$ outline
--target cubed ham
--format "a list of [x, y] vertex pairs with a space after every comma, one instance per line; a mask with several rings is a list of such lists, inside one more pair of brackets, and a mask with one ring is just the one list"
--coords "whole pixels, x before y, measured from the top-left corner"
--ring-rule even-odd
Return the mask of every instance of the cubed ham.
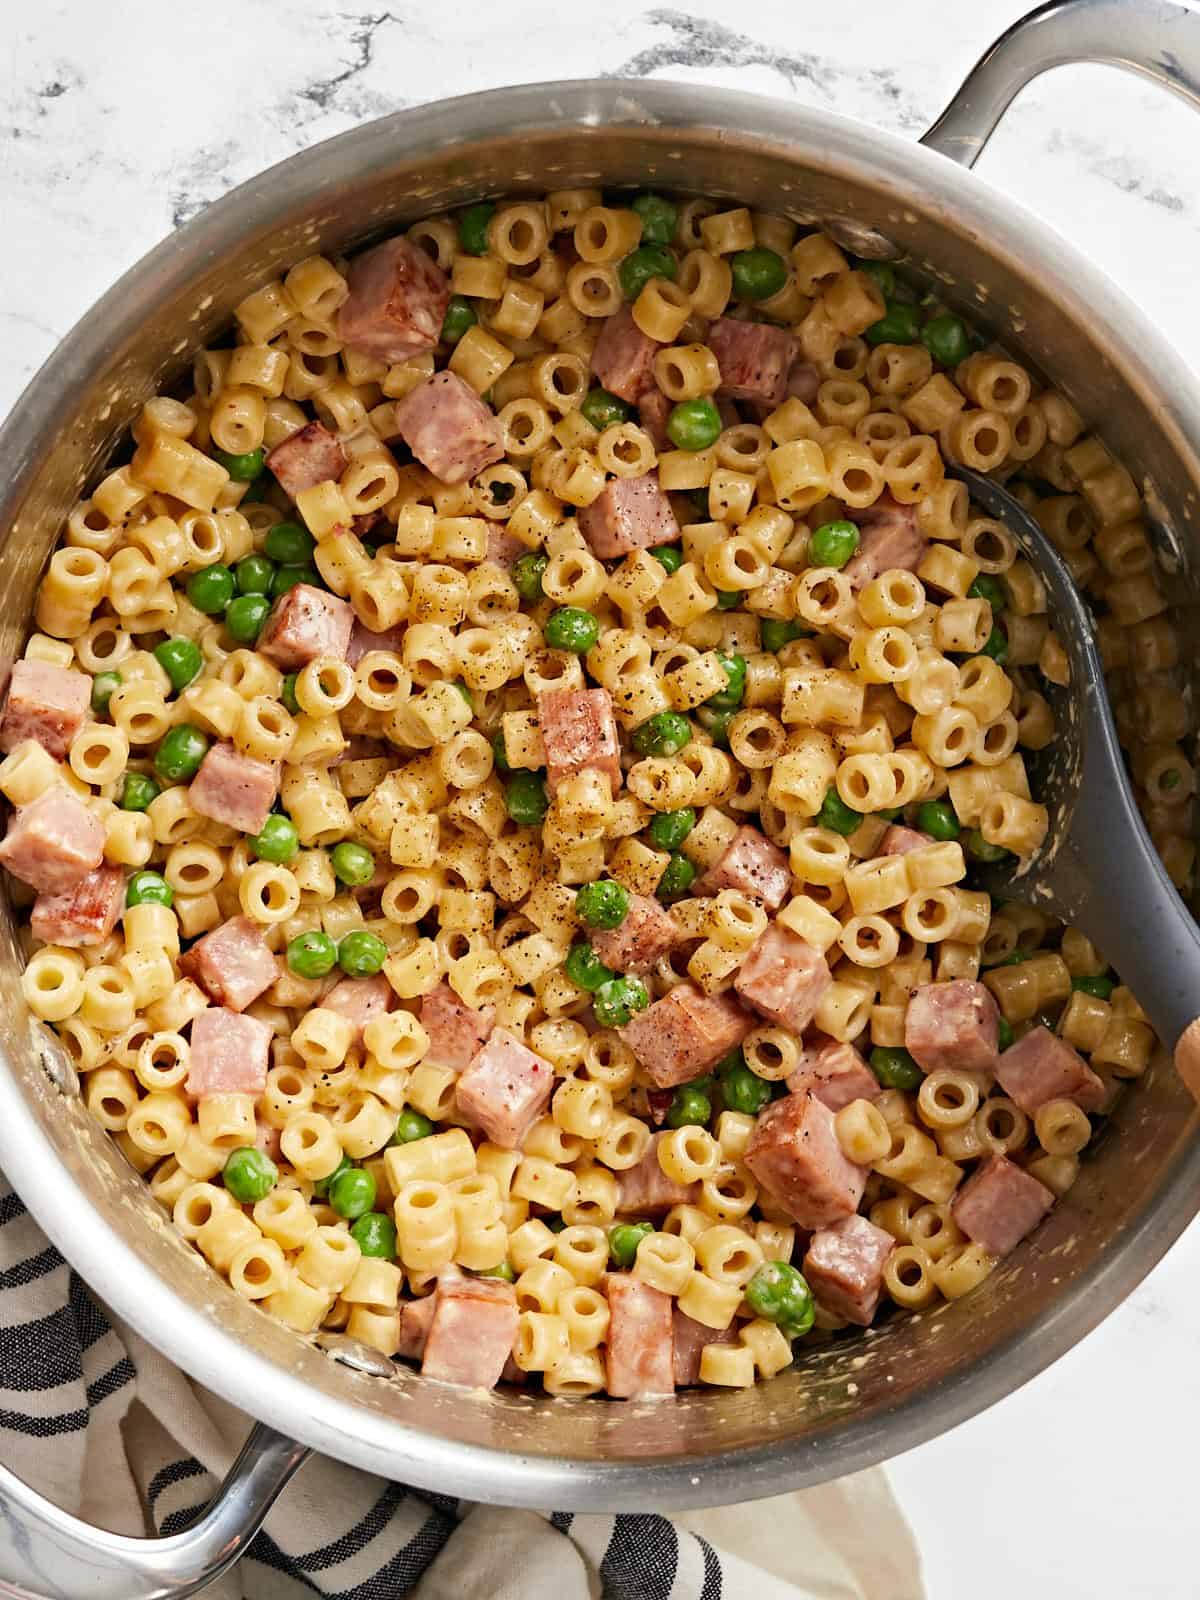
[[609, 1395], [618, 1398], [640, 1398], [669, 1395], [674, 1393], [672, 1297], [628, 1275], [608, 1273], [603, 1284], [610, 1308], [610, 1321], [606, 1339], [606, 1387]]
[[699, 1193], [699, 1183], [682, 1184], [667, 1176], [659, 1162], [658, 1151], [665, 1134], [660, 1132], [653, 1135], [642, 1158], [633, 1166], [618, 1173], [618, 1211], [625, 1215], [638, 1217], [664, 1213], [676, 1205], [694, 1203]]
[[546, 759], [547, 787], [552, 796], [565, 780], [584, 770], [595, 769], [608, 775], [614, 796], [618, 793], [622, 780], [618, 732], [610, 693], [607, 689], [549, 690], [538, 695], [538, 718]]
[[420, 1021], [429, 1038], [429, 1046], [425, 1059], [431, 1063], [459, 1072], [466, 1069], [494, 1030], [495, 1007], [487, 1006], [478, 1009], [467, 1006], [444, 980], [421, 998]]
[[338, 311], [337, 326], [340, 339], [350, 349], [388, 363], [397, 363], [436, 348], [450, 299], [450, 281], [430, 256], [409, 239], [397, 236], [357, 256], [350, 264], [348, 275], [349, 295]]
[[748, 825], [740, 827], [720, 859], [699, 880], [694, 892], [701, 895], [714, 895], [725, 889], [736, 889], [761, 901], [770, 912], [778, 910], [791, 890], [791, 873], [787, 854], [763, 835], [757, 828]]
[[1070, 1099], [1086, 1112], [1093, 1113], [1103, 1106], [1107, 1093], [1103, 1081], [1088, 1065], [1074, 1048], [1042, 1026], [1033, 1029], [998, 1057], [995, 1067], [997, 1079], [1006, 1094], [1027, 1114], [1032, 1115], [1047, 1102], [1057, 1099]]
[[87, 947], [101, 944], [112, 932], [123, 908], [125, 891], [125, 872], [120, 868], [103, 865], [88, 873], [69, 890], [55, 894], [40, 894], [34, 904], [31, 916], [31, 930], [35, 938], [44, 943], [72, 947]]
[[266, 1085], [272, 1030], [266, 1023], [223, 1007], [210, 1007], [196, 1015], [191, 1024], [189, 1073], [185, 1085], [186, 1093], [197, 1099], [219, 1094], [238, 1093], [261, 1095]]
[[612, 969], [622, 972], [649, 968], [679, 943], [685, 936], [667, 909], [658, 900], [631, 893], [627, 915], [616, 929], [594, 930], [591, 935], [592, 946], [602, 963]]
[[486, 560], [505, 567], [511, 567], [522, 554], [528, 553], [529, 547], [510, 533], [501, 525], [494, 522], [488, 522]]
[[720, 371], [720, 394], [729, 398], [778, 406], [787, 397], [789, 377], [797, 354], [796, 340], [785, 328], [724, 317], [712, 322], [705, 341], [717, 360]]
[[923, 557], [928, 542], [917, 526], [917, 506], [895, 502], [886, 492], [872, 505], [861, 510], [848, 510], [848, 517], [859, 524], [862, 530], [858, 549], [843, 570], [855, 594], [885, 571], [900, 569], [915, 571]]
[[298, 583], [289, 588], [273, 605], [255, 647], [285, 672], [294, 671], [321, 657], [340, 659], [346, 657], [355, 619], [353, 608], [347, 601], [308, 584]]
[[635, 478], [623, 477], [611, 478], [597, 499], [578, 511], [576, 521], [578, 529], [596, 556], [603, 560], [619, 558], [635, 550], [655, 547], [678, 540], [680, 530], [669, 500], [660, 487], [657, 469]]
[[392, 1010], [396, 1001], [396, 994], [386, 977], [382, 973], [370, 977], [341, 979], [321, 1000], [321, 1007], [335, 1012], [350, 1021], [355, 1030], [356, 1039], [361, 1041], [366, 1024]]
[[1004, 1156], [993, 1155], [982, 1164], [959, 1190], [952, 1204], [952, 1217], [965, 1234], [989, 1254], [1002, 1257], [1007, 1254], [1036, 1227], [1054, 1204], [1054, 1193]]
[[398, 1358], [420, 1361], [423, 1355], [429, 1332], [437, 1306], [436, 1291], [419, 1299], [403, 1302], [400, 1308], [399, 1340], [396, 1354]]
[[836, 1137], [834, 1112], [812, 1096], [788, 1095], [767, 1106], [760, 1114], [744, 1155], [745, 1162], [757, 1181], [785, 1212], [803, 1227], [814, 1230], [825, 1228], [858, 1210], [869, 1169], [847, 1160]]
[[737, 1325], [732, 1324], [724, 1330], [715, 1330], [689, 1317], [676, 1307], [673, 1314], [673, 1377], [677, 1387], [691, 1386], [699, 1383], [699, 1369], [703, 1349], [710, 1345], [733, 1345], [739, 1342], [740, 1336]]
[[372, 632], [355, 619], [345, 652], [345, 659], [350, 667], [356, 667], [366, 654], [377, 651], [399, 654], [402, 646], [406, 626], [401, 624], [383, 632]]
[[704, 1074], [740, 1045], [756, 1023], [730, 993], [707, 995], [689, 982], [677, 985], [663, 997], [638, 1014], [619, 1031], [657, 1088], [671, 1088]]
[[925, 847], [933, 842], [931, 837], [923, 832], [900, 825], [891, 824], [881, 838], [878, 855], [902, 855]]
[[926, 1073], [947, 1067], [975, 1071], [991, 1070], [996, 1066], [998, 1039], [998, 1012], [994, 999], [984, 985], [967, 979], [923, 985], [912, 993], [905, 1016], [905, 1048]]
[[553, 1066], [504, 1029], [496, 1028], [459, 1077], [456, 1090], [458, 1112], [473, 1125], [479, 1127], [490, 1142], [508, 1150], [519, 1147], [530, 1128], [548, 1106], [555, 1079]]
[[467, 383], [454, 372], [444, 369], [415, 388], [398, 404], [396, 416], [401, 435], [415, 456], [435, 477], [447, 484], [459, 484], [501, 459], [504, 453], [500, 424], [495, 414]]
[[386, 517], [382, 510], [378, 509], [369, 512], [357, 514], [353, 516], [348, 530], [357, 538], [364, 541], [377, 527], [386, 522]]
[[792, 363], [788, 371], [786, 387], [787, 397], [794, 397], [809, 405], [816, 399], [821, 380], [818, 369], [811, 363], [798, 356]]
[[56, 760], [63, 760], [88, 713], [92, 684], [87, 674], [35, 659], [21, 659], [13, 664], [0, 731], [0, 751], [9, 752], [26, 739], [34, 739]]
[[591, 365], [592, 371], [606, 390], [629, 403], [635, 404], [654, 386], [653, 361], [660, 346], [636, 326], [630, 306], [624, 306], [605, 320], [592, 354]]
[[643, 394], [638, 402], [639, 425], [649, 436], [658, 452], [674, 448], [665, 427], [673, 409], [673, 402], [656, 387]]
[[833, 981], [828, 965], [822, 953], [797, 934], [778, 924], [770, 924], [759, 937], [744, 959], [734, 978], [734, 986], [740, 998], [761, 1015], [799, 1034], [809, 1025], [823, 996]]
[[435, 1308], [423, 1349], [421, 1373], [425, 1376], [461, 1386], [490, 1389], [498, 1382], [511, 1352], [519, 1321], [515, 1288], [503, 1279], [466, 1277], [439, 1284], [435, 1299]]
[[40, 893], [56, 895], [70, 891], [102, 862], [106, 832], [100, 821], [74, 792], [56, 783], [10, 817], [7, 833], [0, 847], [0, 865]]
[[873, 1320], [882, 1291], [884, 1269], [895, 1245], [893, 1236], [856, 1213], [814, 1233], [803, 1261], [803, 1273], [817, 1301], [832, 1314], [854, 1324], [868, 1326]]
[[794, 1094], [811, 1094], [835, 1113], [857, 1099], [874, 1100], [881, 1092], [880, 1084], [852, 1044], [832, 1040], [805, 1047], [799, 1064], [786, 1079], [788, 1090]]
[[277, 1164], [283, 1159], [281, 1141], [282, 1129], [260, 1121], [256, 1126], [255, 1137], [255, 1146]]
[[196, 813], [253, 835], [260, 833], [270, 813], [278, 791], [278, 770], [275, 765], [243, 754], [230, 742], [220, 741], [208, 750], [188, 791], [189, 804]]
[[340, 478], [347, 465], [347, 458], [338, 438], [317, 420], [301, 428], [273, 448], [266, 457], [266, 464], [290, 499], [295, 500], [300, 493], [323, 483]]

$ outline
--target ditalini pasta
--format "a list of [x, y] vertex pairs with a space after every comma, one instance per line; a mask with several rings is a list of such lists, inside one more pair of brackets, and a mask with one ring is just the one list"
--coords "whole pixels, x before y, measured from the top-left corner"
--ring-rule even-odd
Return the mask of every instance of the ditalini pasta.
[[980, 887], [976, 865], [1037, 849], [1048, 825], [1023, 760], [1055, 735], [1042, 679], [1065, 683], [1066, 664], [1037, 574], [943, 468], [955, 460], [1010, 480], [1095, 601], [1105, 664], [1124, 685], [1122, 724], [1149, 826], [1176, 882], [1191, 878], [1192, 777], [1176, 647], [1132, 480], [1062, 397], [893, 273], [786, 219], [700, 199], [578, 189], [435, 216], [349, 260], [309, 257], [244, 299], [228, 345], [198, 355], [188, 384], [143, 406], [122, 457], [68, 516], [0, 722], [0, 790], [14, 808], [0, 854], [28, 916], [24, 997], [78, 1064], [86, 1106], [229, 1288], [303, 1335], [333, 1328], [452, 1384], [539, 1384], [552, 1396], [662, 1396], [689, 1384], [746, 1386], [787, 1366], [797, 1344], [974, 1289], [1073, 1184], [1096, 1118], [1147, 1065], [1154, 1040], [1139, 1006], [1088, 940]]

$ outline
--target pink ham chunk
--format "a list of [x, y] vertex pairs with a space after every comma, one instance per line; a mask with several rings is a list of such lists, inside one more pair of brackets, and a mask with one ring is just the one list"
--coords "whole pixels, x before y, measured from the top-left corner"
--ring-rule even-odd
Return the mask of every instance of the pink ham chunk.
[[340, 442], [321, 422], [314, 421], [301, 428], [271, 450], [266, 459], [266, 464], [290, 499], [295, 500], [300, 493], [325, 482], [339, 479], [346, 468], [347, 458]]
[[256, 1127], [255, 1138], [255, 1146], [277, 1164], [283, 1159], [281, 1139], [283, 1129], [259, 1122]]
[[350, 264], [348, 278], [350, 294], [338, 311], [337, 326], [340, 339], [350, 349], [388, 363], [399, 363], [437, 347], [450, 297], [450, 282], [432, 258], [406, 237], [393, 238], [357, 256]]
[[84, 673], [33, 659], [16, 661], [13, 665], [0, 731], [0, 751], [9, 752], [26, 739], [34, 739], [56, 760], [62, 760], [87, 716], [92, 686], [91, 679]]
[[857, 1099], [874, 1100], [881, 1092], [880, 1084], [859, 1053], [850, 1043], [828, 1040], [805, 1048], [799, 1065], [787, 1076], [787, 1087], [792, 1094], [810, 1094], [835, 1113]]
[[635, 550], [651, 548], [677, 540], [681, 531], [669, 501], [660, 487], [657, 471], [653, 470], [637, 478], [611, 478], [597, 499], [579, 510], [576, 519], [578, 529], [596, 556], [602, 560], [619, 558]]
[[756, 1022], [729, 993], [707, 995], [689, 982], [673, 987], [668, 994], [634, 1017], [619, 1031], [657, 1088], [671, 1088], [704, 1074], [742, 1043]]
[[105, 840], [104, 826], [73, 791], [55, 784], [11, 816], [6, 836], [0, 846], [0, 865], [41, 894], [59, 895], [70, 891], [102, 862]]
[[361, 1041], [366, 1024], [390, 1011], [396, 1003], [395, 991], [382, 973], [370, 977], [341, 979], [320, 1001], [321, 1007], [343, 1016], [354, 1026], [356, 1039]]
[[430, 1040], [425, 1060], [460, 1073], [466, 1069], [494, 1030], [495, 1008], [489, 1005], [478, 1009], [467, 1006], [447, 983], [442, 982], [421, 998], [420, 1021]]
[[355, 620], [353, 607], [346, 601], [306, 583], [292, 585], [274, 604], [255, 646], [284, 672], [294, 671], [321, 657], [342, 659], [346, 656]]
[[209, 1007], [194, 1018], [191, 1024], [189, 1073], [185, 1085], [186, 1093], [197, 1099], [219, 1094], [238, 1093], [261, 1095], [265, 1090], [272, 1031], [266, 1023], [222, 1007]]
[[790, 366], [787, 379], [787, 396], [797, 398], [809, 406], [816, 399], [821, 381], [820, 373], [813, 364], [797, 357]]
[[983, 1163], [957, 1193], [951, 1208], [954, 1220], [967, 1236], [990, 1255], [1005, 1256], [1036, 1227], [1054, 1204], [1054, 1193], [1004, 1156], [994, 1155]]
[[519, 1147], [530, 1128], [548, 1107], [555, 1078], [553, 1066], [504, 1029], [495, 1029], [458, 1079], [456, 1094], [458, 1110], [470, 1123], [480, 1128], [490, 1142], [508, 1150]]
[[674, 1371], [672, 1298], [631, 1276], [609, 1273], [603, 1283], [611, 1314], [606, 1343], [606, 1387], [609, 1395], [618, 1398], [640, 1398], [669, 1395], [674, 1393]]
[[836, 1137], [834, 1112], [812, 1096], [789, 1095], [772, 1103], [760, 1114], [745, 1153], [745, 1162], [757, 1181], [801, 1227], [814, 1230], [825, 1228], [858, 1211], [869, 1169], [847, 1160]]
[[424, 1376], [457, 1385], [490, 1389], [499, 1381], [512, 1350], [519, 1317], [514, 1286], [499, 1278], [462, 1278], [438, 1284], [435, 1307], [423, 1350], [421, 1371]]
[[278, 771], [275, 765], [244, 755], [230, 742], [222, 741], [209, 748], [188, 791], [189, 802], [196, 813], [253, 835], [260, 833], [269, 815], [278, 791]]
[[740, 998], [761, 1015], [799, 1034], [809, 1025], [823, 996], [833, 980], [823, 954], [798, 935], [777, 924], [770, 924], [746, 955], [734, 979], [734, 986]]
[[664, 1213], [676, 1205], [694, 1203], [699, 1193], [699, 1183], [681, 1184], [668, 1177], [661, 1167], [657, 1151], [665, 1135], [661, 1132], [653, 1135], [642, 1158], [633, 1166], [618, 1173], [618, 1210], [625, 1215], [637, 1216]]
[[778, 910], [791, 890], [791, 874], [788, 855], [753, 826], [742, 826], [738, 831], [718, 862], [702, 876], [694, 892], [703, 895], [714, 895], [725, 889], [736, 889], [761, 901], [770, 912]]
[[411, 391], [397, 406], [396, 421], [403, 439], [423, 466], [445, 484], [459, 484], [501, 459], [504, 454], [500, 424], [494, 413], [466, 382], [451, 370], [442, 370]]
[[488, 526], [486, 560], [505, 567], [511, 567], [520, 556], [529, 552], [529, 547], [497, 523], [490, 522]]
[[694, 1320], [676, 1307], [673, 1316], [673, 1374], [676, 1387], [692, 1386], [699, 1382], [699, 1371], [703, 1348], [712, 1345], [736, 1345], [740, 1338], [737, 1325], [733, 1324], [725, 1330], [716, 1330]]
[[893, 824], [888, 827], [881, 839], [878, 854], [882, 856], [906, 854], [925, 847], [933, 842], [932, 837], [920, 831]]
[[399, 1344], [395, 1355], [401, 1358], [418, 1361], [422, 1358], [437, 1306], [436, 1291], [422, 1298], [402, 1303], [400, 1310]]
[[928, 543], [917, 525], [917, 506], [896, 503], [886, 492], [872, 506], [859, 510], [850, 510], [847, 515], [861, 526], [862, 532], [858, 550], [843, 569], [855, 594], [885, 571], [900, 569], [915, 571], [924, 555]]
[[659, 345], [636, 326], [630, 306], [624, 306], [605, 320], [592, 354], [591, 367], [600, 384], [611, 393], [634, 405], [654, 386], [653, 363]]
[[346, 663], [354, 668], [368, 653], [378, 651], [399, 654], [402, 646], [405, 629], [403, 624], [379, 633], [367, 629], [355, 619], [345, 654]]
[[797, 352], [796, 340], [786, 329], [766, 324], [721, 317], [710, 325], [706, 342], [717, 360], [721, 379], [719, 393], [731, 399], [757, 402], [773, 407], [778, 406], [787, 397], [789, 378]]
[[112, 932], [124, 906], [125, 876], [123, 869], [104, 865], [90, 872], [69, 890], [58, 894], [39, 894], [32, 911], [31, 929], [35, 938], [44, 943], [72, 947], [88, 947], [100, 945]]
[[611, 695], [606, 689], [548, 690], [538, 695], [538, 719], [546, 756], [547, 788], [552, 796], [560, 784], [581, 771], [594, 768], [608, 775], [615, 797], [621, 786], [620, 748]]
[[670, 450], [673, 446], [666, 429], [667, 421], [673, 409], [673, 402], [656, 387], [647, 392], [638, 400], [639, 425], [649, 436], [657, 451]]
[[1032, 1030], [1000, 1056], [995, 1066], [997, 1079], [1006, 1094], [1028, 1115], [1034, 1115], [1041, 1106], [1054, 1099], [1070, 1099], [1088, 1113], [1098, 1111], [1104, 1103], [1107, 1092], [1103, 1081], [1071, 1046], [1041, 1025]]
[[804, 1258], [803, 1272], [816, 1299], [826, 1310], [848, 1322], [867, 1327], [873, 1320], [883, 1288], [883, 1271], [896, 1243], [891, 1235], [856, 1213], [814, 1233]]
[[987, 987], [971, 980], [960, 979], [949, 982], [924, 985], [912, 992], [905, 1016], [905, 1047], [925, 1073], [945, 1068], [979, 1071], [992, 1070], [996, 1067], [998, 1039], [998, 1009]]
[[681, 942], [685, 935], [660, 901], [632, 893], [629, 900], [629, 910], [620, 925], [614, 929], [593, 931], [591, 935], [592, 946], [602, 963], [613, 970], [624, 972], [649, 968]]

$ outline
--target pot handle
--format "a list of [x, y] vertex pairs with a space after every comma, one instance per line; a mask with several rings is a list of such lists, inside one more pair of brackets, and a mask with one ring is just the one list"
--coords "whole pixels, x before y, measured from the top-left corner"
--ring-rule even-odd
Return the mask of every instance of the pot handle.
[[306, 1447], [259, 1423], [254, 1428], [213, 1500], [191, 1525], [179, 1533], [157, 1539], [122, 1536], [92, 1527], [49, 1503], [0, 1464], [0, 1595], [7, 1600], [109, 1600], [182, 1600], [205, 1586], [244, 1553], [278, 1495], [309, 1452]]
[[1073, 62], [1102, 63], [1120, 67], [1150, 79], [1200, 109], [1200, 15], [1171, 0], [1051, 0], [1012, 25], [980, 58], [949, 105], [920, 142], [968, 168], [974, 165], [1008, 105], [1023, 87], [1046, 70]]

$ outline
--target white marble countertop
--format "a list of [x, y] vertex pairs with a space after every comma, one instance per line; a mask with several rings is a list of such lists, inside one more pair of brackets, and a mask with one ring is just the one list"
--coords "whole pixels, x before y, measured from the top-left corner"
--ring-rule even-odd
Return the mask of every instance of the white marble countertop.
[[[208, 0], [202, 7], [149, 0], [44, 0], [0, 12], [0, 133], [7, 157], [0, 171], [0, 413], [85, 308], [146, 249], [222, 192], [277, 160], [357, 122], [413, 103], [506, 83], [598, 74], [648, 75], [745, 88], [848, 114], [914, 138], [934, 119], [977, 54], [1026, 8], [1020, 1], [861, 0], [852, 8], [779, 1], [692, 0], [691, 10], [616, 0], [585, 10], [524, 0], [485, 9], [472, 0], [418, 0], [390, 11], [385, 1], [357, 12], [351, 0]], [[890, 1477], [923, 1545], [932, 1600], [1009, 1600], [1014, 1593], [1060, 1600], [1171, 1600], [1194, 1591], [1192, 1462], [1186, 1420], [1200, 1411], [1200, 1369], [1193, 1358], [1200, 1229], [1193, 1229], [1135, 1295], [1074, 1353], [992, 1411], [891, 1464]], [[1043, 79], [1022, 96], [981, 162], [980, 174], [1066, 233], [1125, 288], [1193, 361], [1200, 365], [1195, 269], [1200, 192], [1195, 123], [1186, 109], [1149, 85], [1107, 69], [1074, 66]]]

